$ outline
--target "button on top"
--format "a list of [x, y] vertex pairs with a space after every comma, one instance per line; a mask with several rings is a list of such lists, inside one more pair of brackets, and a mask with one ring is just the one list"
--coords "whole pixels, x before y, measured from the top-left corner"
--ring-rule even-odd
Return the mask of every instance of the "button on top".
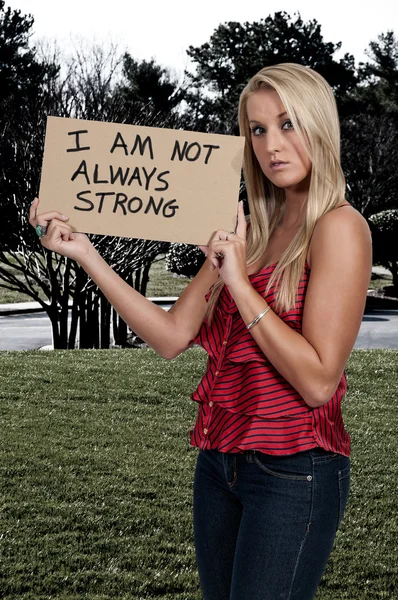
[[227, 340], [224, 340], [223, 343], [224, 346], [228, 345], [227, 344]]
[[220, 371], [216, 371], [215, 374], [215, 376], [218, 376], [219, 372]]
[[213, 401], [210, 401], [209, 403], [209, 407], [212, 407], [213, 405]]
[[204, 432], [205, 435], [207, 435], [208, 431], [208, 429], [204, 428], [203, 432]]

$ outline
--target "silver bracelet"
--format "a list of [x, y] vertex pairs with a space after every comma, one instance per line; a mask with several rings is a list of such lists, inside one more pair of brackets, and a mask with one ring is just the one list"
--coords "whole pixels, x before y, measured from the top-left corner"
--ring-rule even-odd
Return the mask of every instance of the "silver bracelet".
[[266, 306], [268, 307], [263, 311], [250, 323], [246, 326], [249, 331], [265, 314], [269, 311], [271, 307], [270, 306]]

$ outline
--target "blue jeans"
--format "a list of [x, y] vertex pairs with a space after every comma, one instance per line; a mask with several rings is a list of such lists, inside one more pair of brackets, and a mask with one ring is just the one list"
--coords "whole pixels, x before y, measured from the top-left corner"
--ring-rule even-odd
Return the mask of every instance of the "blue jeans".
[[289, 456], [273, 456], [254, 451], [238, 454], [221, 453], [213, 450], [199, 450], [194, 483], [194, 522], [196, 557], [204, 600], [310, 600], [314, 597], [333, 545], [336, 533], [347, 503], [350, 479], [350, 460], [346, 457], [317, 448]]

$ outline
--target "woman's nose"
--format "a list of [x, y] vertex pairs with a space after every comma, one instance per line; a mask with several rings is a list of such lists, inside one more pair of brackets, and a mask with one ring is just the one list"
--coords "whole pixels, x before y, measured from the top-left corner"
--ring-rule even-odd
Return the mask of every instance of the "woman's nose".
[[270, 129], [267, 133], [267, 139], [266, 137], [267, 144], [267, 148], [268, 152], [272, 155], [280, 151], [282, 147], [282, 143], [281, 136], [279, 131], [270, 131]]

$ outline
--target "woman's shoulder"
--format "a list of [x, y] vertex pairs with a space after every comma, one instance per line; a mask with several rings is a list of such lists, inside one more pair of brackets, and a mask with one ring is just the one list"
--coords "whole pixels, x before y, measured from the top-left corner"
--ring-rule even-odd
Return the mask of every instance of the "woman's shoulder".
[[319, 253], [328, 245], [339, 243], [350, 244], [354, 244], [362, 242], [371, 237], [368, 223], [358, 210], [348, 203], [342, 203], [321, 217], [316, 224], [314, 230], [311, 240], [309, 251], [309, 263], [311, 266], [315, 251]]
[[350, 228], [361, 227], [370, 230], [366, 220], [357, 209], [355, 209], [350, 203], [342, 203], [321, 217], [316, 224], [314, 231], [319, 230], [325, 231], [331, 229], [335, 231], [340, 227]]

